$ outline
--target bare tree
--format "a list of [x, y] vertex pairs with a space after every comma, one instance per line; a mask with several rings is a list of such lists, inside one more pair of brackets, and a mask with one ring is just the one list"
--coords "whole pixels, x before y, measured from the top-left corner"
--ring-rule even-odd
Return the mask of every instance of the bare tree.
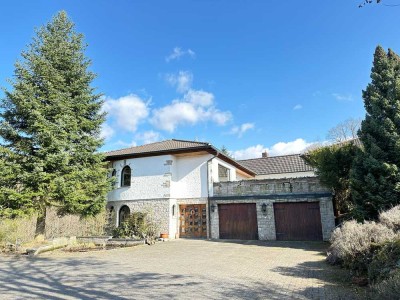
[[357, 134], [361, 124], [361, 119], [359, 119], [349, 118], [328, 131], [327, 138], [333, 142], [337, 143], [339, 142], [343, 142], [350, 139], [354, 139], [358, 137]]

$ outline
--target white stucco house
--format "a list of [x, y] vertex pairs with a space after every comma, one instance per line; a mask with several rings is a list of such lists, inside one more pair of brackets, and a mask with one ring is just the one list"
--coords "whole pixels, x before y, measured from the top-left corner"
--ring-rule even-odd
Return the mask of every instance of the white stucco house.
[[[326, 239], [334, 222], [331, 206], [330, 192], [317, 184], [309, 167], [298, 161], [299, 155], [287, 158], [285, 166], [281, 171], [276, 166], [270, 178], [265, 170], [268, 163], [266, 157], [254, 160], [237, 161], [221, 152], [209, 143], [174, 139], [108, 152], [105, 155], [116, 181], [115, 188], [108, 195], [107, 209], [115, 212], [117, 225], [121, 223], [126, 215], [134, 211], [148, 211], [157, 222], [161, 233], [167, 233], [170, 238], [190, 237], [203, 238], [279, 239], [280, 235], [276, 232], [281, 225], [275, 218], [278, 202], [317, 203], [319, 208], [318, 213], [315, 218], [316, 226], [315, 239]], [[305, 238], [290, 232], [282, 239]], [[291, 190], [285, 190], [288, 182]], [[277, 160], [273, 159], [272, 165], [276, 165]], [[299, 172], [304, 176], [293, 176]], [[290, 183], [290, 178], [298, 181]], [[285, 161], [281, 156], [280, 161]], [[294, 229], [297, 224], [292, 224]]]

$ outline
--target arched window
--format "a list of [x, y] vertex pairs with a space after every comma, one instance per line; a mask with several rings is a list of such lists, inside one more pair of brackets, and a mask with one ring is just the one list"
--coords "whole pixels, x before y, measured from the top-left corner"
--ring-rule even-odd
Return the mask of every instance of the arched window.
[[116, 169], [113, 169], [112, 174], [111, 176], [114, 177], [116, 176]]
[[121, 175], [121, 187], [128, 186], [132, 185], [131, 184], [131, 168], [129, 166], [125, 166], [122, 170]]
[[119, 213], [119, 223], [117, 224], [121, 225], [128, 217], [130, 213], [130, 210], [128, 206], [125, 205], [121, 207]]

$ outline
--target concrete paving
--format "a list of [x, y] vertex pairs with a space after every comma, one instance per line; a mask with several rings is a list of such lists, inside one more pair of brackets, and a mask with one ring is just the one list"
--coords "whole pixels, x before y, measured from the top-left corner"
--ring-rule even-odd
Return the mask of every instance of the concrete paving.
[[186, 240], [181, 239], [176, 241], [160, 242], [155, 245], [102, 251], [78, 253], [68, 253], [59, 251], [32, 258], [0, 257], [0, 299], [190, 299], [356, 299], [354, 288], [349, 285], [349, 278], [346, 271], [327, 265], [324, 260], [324, 254], [327, 244], [316, 242], [261, 242]]

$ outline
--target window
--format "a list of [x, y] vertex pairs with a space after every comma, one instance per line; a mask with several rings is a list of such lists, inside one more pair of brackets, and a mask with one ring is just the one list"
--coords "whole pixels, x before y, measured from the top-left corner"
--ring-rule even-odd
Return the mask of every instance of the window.
[[110, 176], [115, 177], [116, 175], [116, 170], [114, 169], [113, 168], [112, 175]]
[[120, 225], [128, 218], [130, 214], [130, 210], [128, 206], [125, 205], [121, 207], [119, 213], [119, 225]]
[[125, 166], [122, 171], [121, 174], [121, 186], [130, 186], [131, 184], [131, 168], [129, 166]]
[[172, 216], [175, 217], [175, 212], [176, 214], [175, 210], [176, 212], [176, 206], [175, 203], [172, 207]]
[[114, 218], [115, 212], [114, 213], [114, 208], [112, 205], [109, 209], [108, 214], [108, 223], [111, 224], [112, 224], [112, 222]]
[[218, 165], [218, 177], [219, 182], [225, 182], [230, 180], [230, 170], [227, 168], [219, 164]]

